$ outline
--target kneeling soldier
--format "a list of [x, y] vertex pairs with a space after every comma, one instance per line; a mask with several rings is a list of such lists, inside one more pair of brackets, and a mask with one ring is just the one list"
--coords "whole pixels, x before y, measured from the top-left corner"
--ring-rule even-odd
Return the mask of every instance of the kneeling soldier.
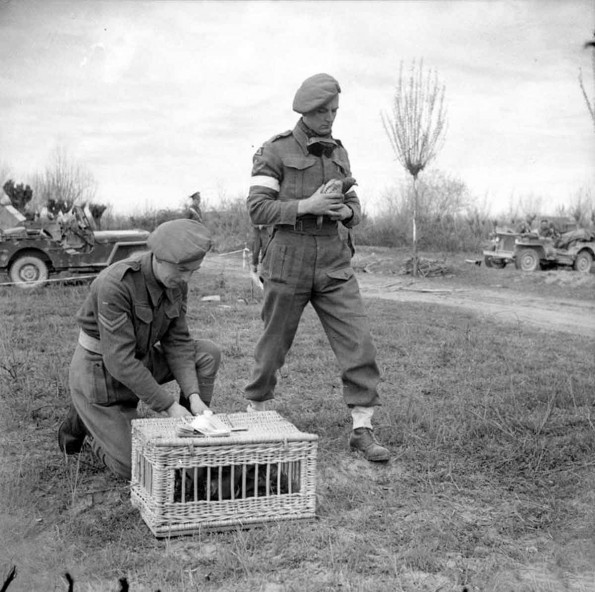
[[[180, 219], [162, 223], [148, 238], [149, 253], [115, 263], [101, 272], [91, 285], [90, 292], [76, 316], [80, 329], [78, 342], [70, 367], [69, 380], [72, 402], [68, 415], [59, 428], [59, 447], [65, 454], [77, 454], [81, 449], [87, 435], [94, 453], [118, 476], [129, 480], [131, 475], [131, 420], [138, 417], [137, 408], [140, 399], [155, 412], [165, 412], [170, 418], [201, 414], [210, 404], [221, 355], [218, 347], [212, 341], [191, 339], [186, 320], [188, 283], [192, 274], [198, 269], [211, 245], [210, 234], [203, 224], [193, 220]], [[160, 385], [175, 379], [181, 388], [180, 402]]]

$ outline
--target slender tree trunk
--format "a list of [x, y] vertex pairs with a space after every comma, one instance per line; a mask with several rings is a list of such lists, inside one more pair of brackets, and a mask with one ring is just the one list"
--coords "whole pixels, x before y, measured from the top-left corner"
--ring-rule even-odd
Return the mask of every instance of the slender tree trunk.
[[418, 260], [417, 237], [417, 221], [418, 199], [418, 193], [417, 174], [413, 178], [413, 193], [412, 216], [412, 245], [413, 249], [412, 266], [412, 273], [413, 277], [418, 277]]
[[383, 124], [397, 158], [413, 179], [412, 214], [413, 251], [412, 276], [417, 277], [419, 270], [419, 262], [417, 250], [417, 239], [418, 193], [417, 176], [435, 157], [441, 145], [445, 128], [444, 96], [445, 92], [444, 86], [438, 83], [437, 75], [431, 71], [424, 75], [422, 61], [417, 67], [414, 60], [409, 77], [404, 76], [402, 61], [399, 71], [399, 77], [394, 97], [392, 116], [383, 115]]

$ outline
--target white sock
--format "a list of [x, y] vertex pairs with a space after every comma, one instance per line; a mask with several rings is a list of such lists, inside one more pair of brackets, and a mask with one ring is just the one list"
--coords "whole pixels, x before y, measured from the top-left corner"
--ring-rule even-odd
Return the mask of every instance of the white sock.
[[372, 425], [371, 420], [374, 413], [374, 407], [370, 407], [354, 406], [351, 410], [353, 421], [353, 430], [361, 427], [366, 428], [372, 429]]

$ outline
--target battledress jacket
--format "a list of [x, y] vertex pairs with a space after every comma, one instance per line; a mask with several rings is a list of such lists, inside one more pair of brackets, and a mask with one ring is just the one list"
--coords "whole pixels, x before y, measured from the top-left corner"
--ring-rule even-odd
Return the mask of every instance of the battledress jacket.
[[[253, 224], [295, 226], [297, 219], [298, 200], [308, 198], [323, 184], [332, 179], [342, 179], [351, 176], [350, 164], [347, 152], [340, 141], [335, 139], [337, 146], [331, 156], [315, 156], [308, 151], [308, 136], [300, 120], [294, 129], [277, 135], [264, 143], [254, 156], [250, 191], [247, 202], [249, 212]], [[342, 223], [350, 229], [361, 221], [361, 206], [356, 192], [352, 190], [346, 194], [344, 202], [353, 212], [353, 216]], [[307, 215], [299, 218], [316, 218]]]
[[175, 402], [175, 398], [158, 384], [147, 367], [152, 348], [159, 343], [174, 377], [185, 395], [198, 392], [198, 381], [194, 359], [194, 343], [189, 333], [186, 319], [187, 301], [187, 288], [166, 288], [156, 280], [152, 270], [152, 253], [146, 253], [139, 258], [120, 261], [103, 270], [93, 282], [88, 296], [76, 315], [76, 319], [83, 332], [100, 341], [103, 365], [96, 363], [95, 371], [108, 371], [107, 381], [111, 378], [128, 388], [108, 389], [112, 396], [117, 396], [118, 400], [106, 401], [106, 405], [128, 403], [142, 400], [155, 411], [163, 411]]

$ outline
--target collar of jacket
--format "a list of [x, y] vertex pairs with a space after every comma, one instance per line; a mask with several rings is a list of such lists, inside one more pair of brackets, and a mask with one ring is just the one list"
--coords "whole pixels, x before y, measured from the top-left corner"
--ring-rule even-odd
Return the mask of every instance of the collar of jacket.
[[141, 269], [147, 286], [147, 290], [150, 296], [152, 304], [155, 308], [160, 302], [164, 294], [171, 303], [175, 300], [177, 289], [168, 289], [158, 282], [154, 274], [152, 265], [153, 257], [152, 253], [147, 253], [141, 257]]
[[293, 130], [293, 136], [305, 155], [309, 155], [307, 146], [308, 137], [304, 129], [300, 119], [296, 125]]
[[315, 143], [318, 141], [325, 142], [337, 146], [341, 145], [340, 141], [335, 139], [330, 135], [326, 137], [311, 136], [308, 132], [309, 128], [304, 124], [302, 119], [300, 119], [294, 128], [292, 134], [305, 155], [309, 155], [308, 144]]

